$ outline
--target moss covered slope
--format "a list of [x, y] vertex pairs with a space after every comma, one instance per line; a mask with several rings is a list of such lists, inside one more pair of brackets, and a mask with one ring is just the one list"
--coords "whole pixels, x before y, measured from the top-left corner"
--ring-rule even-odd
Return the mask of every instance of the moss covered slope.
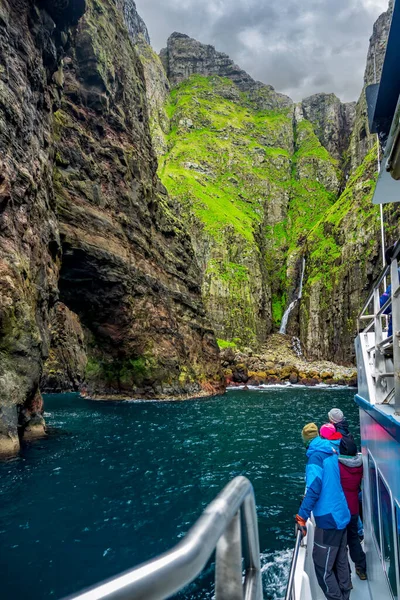
[[308, 232], [335, 200], [340, 184], [337, 162], [319, 142], [310, 123], [304, 119], [300, 107], [282, 106], [275, 110], [259, 110], [259, 103], [254, 103], [250, 93], [242, 92], [230, 79], [193, 75], [172, 90], [167, 111], [171, 121], [167, 152], [160, 160], [159, 172], [162, 180], [183, 215], [195, 246], [196, 254], [203, 271], [203, 297], [218, 337], [227, 340], [238, 338], [242, 344], [257, 344], [263, 342], [267, 333], [279, 325], [285, 305], [290, 300], [298, 282], [300, 249]]

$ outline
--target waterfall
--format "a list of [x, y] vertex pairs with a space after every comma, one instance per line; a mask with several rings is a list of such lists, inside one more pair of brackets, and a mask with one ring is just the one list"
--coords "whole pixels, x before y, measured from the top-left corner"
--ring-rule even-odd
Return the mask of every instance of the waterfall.
[[298, 298], [299, 300], [302, 296], [303, 284], [305, 269], [305, 259], [303, 256], [302, 263], [302, 268], [300, 280], [299, 291], [297, 300]]
[[293, 309], [297, 302], [297, 297], [295, 300], [290, 303], [284, 314], [282, 319], [280, 328], [279, 333], [286, 334], [286, 329], [289, 317], [292, 310]]
[[303, 282], [304, 278], [305, 266], [305, 259], [303, 256], [302, 263], [302, 269], [300, 278], [299, 289], [297, 297], [290, 303], [283, 316], [280, 328], [279, 333], [286, 334], [286, 330], [289, 317], [291, 312], [295, 306], [297, 302], [302, 296]]

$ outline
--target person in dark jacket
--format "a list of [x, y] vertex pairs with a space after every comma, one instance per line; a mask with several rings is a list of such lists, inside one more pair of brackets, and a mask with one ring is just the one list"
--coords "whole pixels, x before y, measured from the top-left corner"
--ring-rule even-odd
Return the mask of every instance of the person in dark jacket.
[[366, 570], [366, 556], [363, 550], [359, 539], [358, 530], [359, 506], [359, 494], [363, 473], [363, 468], [362, 457], [357, 452], [357, 447], [353, 440], [347, 437], [343, 437], [340, 443], [339, 465], [341, 482], [351, 516], [350, 521], [347, 527], [347, 541], [351, 558], [355, 565], [357, 575], [363, 580], [367, 579]]
[[305, 536], [307, 520], [313, 512], [316, 525], [314, 538], [313, 559], [317, 578], [320, 586], [328, 600], [349, 600], [351, 585], [347, 554], [347, 539], [346, 528], [350, 520], [350, 514], [340, 482], [338, 451], [333, 442], [318, 436], [315, 424], [312, 424], [314, 438], [306, 440], [304, 434], [310, 430], [310, 424], [304, 428], [302, 433], [303, 439], [308, 446], [307, 452], [306, 481], [306, 493], [296, 516], [296, 521]]
[[348, 422], [341, 409], [334, 408], [329, 411], [328, 416], [329, 420], [335, 427], [336, 431], [342, 434], [342, 436], [347, 436], [353, 439], [353, 437], [349, 430]]

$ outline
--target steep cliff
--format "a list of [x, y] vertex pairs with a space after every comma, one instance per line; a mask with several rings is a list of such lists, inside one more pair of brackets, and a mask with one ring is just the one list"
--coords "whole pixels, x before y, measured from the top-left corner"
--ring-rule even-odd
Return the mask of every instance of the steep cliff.
[[[0, 103], [2, 166], [0, 193], [1, 236], [0, 241], [0, 451], [14, 451], [18, 446], [18, 428], [32, 435], [43, 433], [42, 404], [39, 389], [43, 361], [49, 354], [50, 329], [53, 333], [54, 352], [49, 356], [55, 370], [66, 356], [61, 338], [54, 334], [63, 304], [86, 356], [77, 358], [80, 369], [86, 359], [85, 381], [90, 395], [132, 396], [205, 395], [222, 389], [218, 350], [200, 298], [200, 274], [190, 242], [156, 173], [157, 163], [151, 143], [143, 68], [129, 37], [122, 15], [112, 0], [72, 0], [68, 2], [2, 2], [0, 11], [0, 52], [4, 68], [0, 70]], [[125, 8], [135, 6], [125, 1]]]
[[216, 76], [230, 79], [240, 91], [249, 93], [252, 100], [260, 109], [278, 109], [292, 106], [293, 102], [289, 97], [275, 91], [273, 87], [253, 80], [251, 76], [241, 69], [225, 53], [219, 52], [211, 45], [206, 45], [184, 34], [175, 32], [168, 38], [167, 47], [160, 52], [160, 57], [171, 85], [176, 85], [184, 81], [194, 74], [205, 76]]
[[356, 106], [355, 120], [351, 137], [349, 151], [351, 162], [351, 167], [353, 171], [361, 164], [368, 153], [376, 143], [376, 136], [370, 134], [368, 125], [367, 106], [365, 93], [365, 89], [368, 85], [379, 82], [383, 64], [393, 8], [393, 0], [389, 0], [388, 10], [378, 18], [373, 27], [373, 32], [370, 40], [364, 77], [364, 85], [359, 99]]
[[[389, 10], [382, 14], [375, 23], [368, 52], [363, 89], [355, 110], [355, 118], [350, 140], [349, 155], [351, 166], [351, 174], [346, 187], [339, 199], [312, 231], [307, 241], [307, 264], [304, 291], [300, 309], [300, 338], [309, 356], [315, 358], [329, 358], [338, 362], [354, 362], [353, 341], [357, 331], [356, 317], [362, 306], [369, 288], [382, 266], [381, 257], [380, 225], [379, 208], [371, 203], [377, 175], [378, 151], [376, 136], [369, 134], [365, 93], [365, 86], [379, 80], [383, 62], [393, 3], [389, 2]], [[400, 210], [398, 205], [385, 205], [384, 218], [387, 246], [398, 239], [400, 232], [399, 222]]]
[[[242, 345], [260, 346], [272, 330], [279, 326], [285, 307], [292, 299], [299, 285], [301, 266], [301, 247], [308, 232], [335, 200], [342, 184], [339, 163], [319, 141], [313, 126], [305, 117], [305, 110], [301, 105], [295, 107], [289, 98], [276, 92], [272, 87], [255, 81], [238, 67], [227, 56], [184, 35], [175, 33], [169, 38], [166, 50], [162, 51], [161, 56], [173, 87], [167, 109], [171, 122], [168, 137], [168, 151], [160, 160], [160, 175], [171, 195], [177, 201], [193, 241], [197, 257], [203, 272], [203, 298], [214, 328], [221, 341], [234, 339]], [[330, 143], [328, 109], [324, 123], [321, 109], [318, 115], [327, 135], [322, 142]], [[338, 100], [339, 113], [343, 106]], [[316, 122], [316, 113], [310, 110]]]
[[304, 117], [312, 123], [316, 134], [321, 143], [330, 153], [335, 158], [343, 162], [347, 160], [346, 154], [349, 146], [350, 136], [354, 125], [355, 115], [355, 102], [343, 103], [333, 94], [321, 94], [312, 95], [301, 102]]
[[[290, 315], [288, 332], [299, 337], [309, 358], [350, 362], [354, 360], [353, 342], [356, 317], [367, 289], [381, 265], [378, 209], [371, 204], [377, 168], [376, 139], [369, 134], [366, 112], [365, 86], [380, 78], [393, 2], [376, 22], [370, 42], [362, 94], [357, 103], [343, 103], [333, 94], [315, 94], [296, 105], [269, 86], [256, 82], [226, 55], [183, 34], [173, 33], [160, 56], [173, 89], [168, 110], [172, 128], [168, 138], [168, 151], [161, 161], [161, 177], [174, 198], [178, 201], [204, 272], [203, 294], [208, 312], [219, 338], [255, 346], [262, 343], [265, 335], [279, 326], [284, 309], [298, 293], [302, 256], [306, 259], [304, 295]], [[399, 233], [397, 208], [384, 207], [388, 244]], [[233, 264], [240, 277], [237, 282], [230, 269]]]
[[169, 121], [165, 107], [170, 89], [170, 85], [160, 58], [151, 47], [149, 35], [145, 23], [138, 13], [136, 7], [134, 0], [116, 0], [117, 6], [120, 10], [130, 38], [134, 45], [142, 64], [145, 81], [150, 130], [154, 149], [157, 155], [161, 155], [167, 151], [166, 136], [169, 130]]

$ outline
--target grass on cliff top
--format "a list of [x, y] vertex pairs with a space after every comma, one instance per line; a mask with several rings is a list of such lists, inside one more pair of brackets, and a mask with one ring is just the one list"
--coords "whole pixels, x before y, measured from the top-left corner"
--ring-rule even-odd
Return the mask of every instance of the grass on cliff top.
[[298, 146], [294, 156], [295, 160], [307, 156], [311, 156], [319, 158], [330, 163], [336, 168], [338, 168], [338, 161], [332, 157], [326, 148], [321, 145], [318, 138], [315, 133], [313, 126], [308, 120], [301, 120], [296, 127], [297, 131], [296, 134]]
[[[245, 98], [230, 80], [216, 77], [208, 78], [195, 75], [172, 90], [167, 111], [172, 123], [169, 139], [169, 151], [160, 161], [160, 175], [170, 194], [181, 202], [186, 210], [194, 213], [209, 234], [221, 242], [224, 238], [223, 231], [227, 227], [250, 242], [254, 242], [253, 231], [262, 218], [263, 204], [268, 196], [270, 180], [277, 182], [286, 180], [290, 171], [288, 148], [293, 144], [292, 140], [284, 140], [292, 124], [287, 111], [256, 111], [245, 104]], [[285, 142], [280, 148], [280, 140]]]

